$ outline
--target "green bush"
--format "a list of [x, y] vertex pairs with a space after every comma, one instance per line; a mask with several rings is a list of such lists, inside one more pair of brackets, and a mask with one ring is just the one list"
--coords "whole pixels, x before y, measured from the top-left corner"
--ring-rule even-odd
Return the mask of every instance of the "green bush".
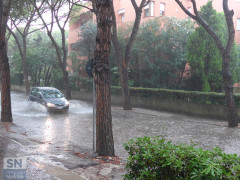
[[23, 85], [24, 83], [24, 78], [22, 73], [10, 73], [11, 84], [14, 85]]
[[77, 79], [79, 80], [79, 85], [80, 83], [79, 88], [79, 89], [87, 91], [92, 92], [93, 88], [93, 78], [81, 78]]
[[124, 179], [145, 179], [143, 180], [162, 179], [166, 180], [171, 179], [171, 180], [188, 179], [205, 179], [209, 180], [228, 179], [240, 179], [240, 157], [235, 154], [225, 154], [222, 150], [218, 148], [214, 148], [213, 150], [204, 150], [201, 148], [197, 148], [192, 145], [183, 145], [185, 144], [175, 145], [171, 143], [172, 142], [159, 137], [152, 138], [148, 137], [138, 138], [135, 140], [131, 140], [127, 143], [123, 145], [128, 152], [129, 156], [126, 167], [127, 169], [127, 174], [125, 174]]
[[[156, 99], [158, 98], [161, 99], [175, 100], [188, 102], [197, 103], [207, 104], [222, 105], [226, 105], [225, 97], [225, 93], [205, 92], [194, 91], [174, 90], [165, 89], [147, 88], [136, 88], [130, 87], [130, 92], [131, 96], [140, 97], [150, 97]], [[112, 94], [122, 95], [121, 94], [121, 88], [116, 86], [112, 86], [111, 89]], [[238, 105], [240, 104], [240, 96], [239, 94], [235, 94], [235, 104]]]

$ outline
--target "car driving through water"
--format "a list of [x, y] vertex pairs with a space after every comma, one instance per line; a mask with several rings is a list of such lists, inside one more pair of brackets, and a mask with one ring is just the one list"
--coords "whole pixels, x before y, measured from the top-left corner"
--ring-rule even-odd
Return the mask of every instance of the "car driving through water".
[[63, 94], [57, 89], [52, 87], [33, 87], [31, 90], [29, 98], [29, 101], [36, 102], [41, 104], [46, 107], [48, 111], [68, 111], [69, 107], [69, 103], [65, 98]]

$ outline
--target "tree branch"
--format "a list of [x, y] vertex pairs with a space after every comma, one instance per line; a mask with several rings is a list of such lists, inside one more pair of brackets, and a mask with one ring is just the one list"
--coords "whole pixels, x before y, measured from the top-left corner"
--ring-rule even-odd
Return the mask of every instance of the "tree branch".
[[148, 0], [144, 5], [143, 0], [140, 6], [140, 8], [144, 8], [146, 6], [150, 3], [150, 0]]
[[92, 12], [96, 13], [96, 12], [93, 7], [93, 9], [92, 9], [88, 7], [81, 4], [79, 4], [77, 3], [81, 1], [75, 2], [70, 2], [70, 0], [67, 0], [68, 2], [73, 4], [74, 5], [82, 7], [87, 9], [91, 11]]
[[234, 14], [233, 10], [229, 10], [228, 4], [228, 0], [223, 0], [223, 8], [227, 24], [228, 30], [228, 40], [226, 48], [226, 51], [230, 53], [232, 47], [234, 43], [235, 30], [234, 29], [233, 16]]
[[197, 22], [203, 26], [203, 27], [215, 41], [217, 45], [220, 49], [224, 49], [223, 43], [221, 41], [219, 37], [210, 26], [199, 14], [197, 9], [196, 2], [195, 0], [191, 0], [192, 2], [195, 15], [195, 16], [188, 11], [183, 5], [181, 1], [180, 3], [180, 0], [175, 0], [179, 5], [184, 12], [193, 19], [197, 21]]
[[[182, 10], [190, 17], [195, 20], [196, 20], [196, 16], [189, 12], [184, 6], [180, 0], [175, 0]], [[197, 13], [196, 3], [193, 3], [194, 11], [195, 12], [196, 11]]]
[[133, 6], [136, 11], [138, 8], [138, 6], [135, 0], [131, 0]]
[[7, 28], [8, 30], [14, 38], [19, 49], [19, 52], [22, 59], [23, 57], [23, 50], [18, 39], [16, 35], [7, 24]]

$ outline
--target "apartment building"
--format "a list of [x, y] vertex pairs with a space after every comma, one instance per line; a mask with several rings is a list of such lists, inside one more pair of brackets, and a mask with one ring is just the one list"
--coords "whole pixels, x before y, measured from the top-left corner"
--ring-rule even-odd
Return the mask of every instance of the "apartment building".
[[[188, 17], [174, 0], [151, 0], [149, 4], [144, 7], [141, 22], [144, 22], [150, 19], [157, 17], [175, 17], [183, 19]], [[117, 22], [117, 25], [120, 26], [128, 22], [133, 22], [135, 18], [135, 12], [130, 0], [114, 0], [114, 5]], [[85, 10], [80, 16], [77, 22], [70, 24], [69, 31], [69, 50], [72, 51], [75, 43], [76, 43], [79, 29], [81, 25], [90, 20], [94, 18], [89, 11]], [[228, 0], [229, 8], [234, 10], [234, 15], [233, 19], [235, 27], [235, 39], [238, 45], [240, 42], [240, 0]], [[212, 0], [214, 8], [219, 12], [223, 12], [222, 4], [222, 0]], [[191, 12], [193, 12], [193, 8], [191, 0], [182, 0], [182, 4]], [[196, 0], [198, 10], [200, 10], [200, 7], [208, 2], [208, 0]], [[137, 4], [140, 4], [141, 0], [136, 0]], [[71, 64], [71, 62], [68, 63]]]
[[[149, 3], [145, 8], [144, 6], [141, 22], [147, 21], [148, 19], [152, 19], [156, 17], [176, 17], [182, 19], [187, 18], [187, 16], [175, 1], [176, 0], [154, 0]], [[130, 0], [114, 0], [114, 7], [118, 25], [128, 22], [133, 22], [135, 18], [135, 12]], [[77, 36], [78, 30], [81, 26], [83, 24], [87, 21], [93, 18], [93, 17], [89, 15], [90, 13], [89, 11], [85, 11], [81, 16], [80, 14], [79, 20], [75, 23], [70, 25], [69, 32], [69, 45], [74, 44], [77, 40]], [[234, 19], [236, 42], [240, 45], [240, 0], [229, 0], [229, 8], [234, 10], [234, 14], [233, 21]], [[223, 11], [222, 6], [222, 0], [212, 0], [214, 8], [221, 13]], [[192, 5], [191, 0], [182, 0], [183, 5], [191, 12], [193, 12], [193, 8]], [[198, 10], [202, 6], [208, 2], [208, 0], [196, 0]], [[136, 0], [139, 5], [141, 0]]]
[[[176, 0], [153, 0], [155, 1], [150, 1], [150, 2], [143, 10], [142, 18], [141, 22], [147, 21], [149, 19], [156, 17], [176, 17], [182, 19], [189, 17], [186, 15], [175, 1]], [[131, 4], [130, 0], [114, 0], [114, 6], [118, 24], [134, 21], [135, 15], [134, 9], [132, 5]], [[234, 15], [233, 19], [235, 27], [235, 38], [237, 43], [240, 44], [240, 0], [229, 0], [229, 8], [234, 10]], [[213, 7], [219, 12], [223, 12], [222, 4], [222, 0], [212, 0], [213, 4]], [[182, 0], [182, 4], [191, 12], [193, 12], [193, 8], [191, 0]], [[198, 10], [202, 6], [208, 2], [208, 0], [196, 0]], [[137, 0], [138, 3], [140, 3], [140, 0]]]

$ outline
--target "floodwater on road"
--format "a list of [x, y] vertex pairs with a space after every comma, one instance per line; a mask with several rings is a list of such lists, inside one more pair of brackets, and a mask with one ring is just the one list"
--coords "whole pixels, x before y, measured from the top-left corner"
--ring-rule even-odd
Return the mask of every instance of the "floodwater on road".
[[22, 133], [35, 140], [41, 142], [40, 149], [45, 152], [51, 150], [49, 145], [54, 145], [66, 151], [74, 146], [80, 146], [85, 149], [91, 149], [92, 145], [92, 107], [87, 103], [77, 100], [70, 100], [70, 108], [68, 112], [63, 112], [51, 113], [47, 112], [45, 107], [37, 103], [28, 101], [28, 97], [21, 93], [11, 92], [12, 106], [13, 122], [16, 126], [21, 128]]
[[[113, 126], [114, 142], [116, 154], [124, 159], [127, 158], [127, 154], [122, 144], [133, 138], [148, 136], [163, 136], [167, 139], [172, 141], [175, 143], [196, 143], [198, 146], [209, 149], [217, 146], [221, 148], [226, 152], [240, 154], [240, 129], [236, 128], [228, 128], [225, 121], [206, 119], [178, 114], [165, 112], [154, 111], [136, 108], [131, 111], [125, 111], [118, 107], [112, 107]], [[54, 155], [61, 157], [64, 152], [72, 151], [76, 152], [83, 151], [91, 151], [93, 146], [92, 142], [93, 138], [92, 108], [92, 104], [77, 100], [71, 100], [69, 112], [65, 113], [48, 113], [44, 107], [38, 104], [26, 101], [29, 98], [22, 93], [11, 92], [12, 102], [13, 121], [16, 125], [15, 130], [36, 142], [36, 146], [29, 143], [21, 137], [22, 143], [37, 149], [42, 152]]]

